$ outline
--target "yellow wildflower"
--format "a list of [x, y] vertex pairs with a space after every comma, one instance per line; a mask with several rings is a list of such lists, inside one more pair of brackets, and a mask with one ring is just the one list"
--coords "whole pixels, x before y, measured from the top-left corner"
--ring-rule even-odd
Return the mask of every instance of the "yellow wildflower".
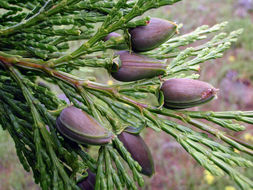
[[249, 133], [245, 133], [244, 135], [244, 139], [247, 141], [253, 141], [253, 136]]
[[232, 55], [228, 57], [228, 59], [230, 62], [234, 62], [235, 60], [235, 56]]
[[226, 185], [225, 190], [236, 190], [236, 188], [232, 186], [227, 186]]
[[113, 81], [112, 80], [108, 80], [107, 83], [108, 85], [112, 85], [113, 83]]
[[207, 183], [208, 184], [210, 185], [213, 184], [213, 183], [215, 179], [215, 178], [209, 171], [205, 170], [204, 173], [204, 179]]
[[239, 154], [240, 152], [240, 151], [234, 148], [234, 152]]

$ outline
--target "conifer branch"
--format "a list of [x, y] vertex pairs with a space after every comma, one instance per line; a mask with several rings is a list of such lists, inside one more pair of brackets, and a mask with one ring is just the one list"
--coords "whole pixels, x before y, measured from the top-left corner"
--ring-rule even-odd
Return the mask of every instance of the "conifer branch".
[[[143, 79], [110, 85], [98, 83], [89, 79], [85, 79], [75, 76], [70, 72], [76, 69], [91, 67], [98, 67], [107, 69], [109, 73], [113, 74], [113, 67], [121, 68], [123, 63], [119, 54], [113, 50], [131, 50], [132, 45], [130, 29], [148, 26], [152, 20], [149, 16], [133, 20], [148, 10], [166, 5], [172, 5], [180, 0], [138, 0], [130, 1], [60, 0], [54, 1], [28, 0], [24, 2], [20, 0], [7, 0], [0, 3], [0, 8], [5, 9], [5, 13], [0, 13], [0, 100], [0, 125], [9, 132], [15, 143], [18, 157], [26, 171], [32, 170], [35, 181], [44, 189], [79, 189], [79, 176], [87, 177], [88, 170], [96, 174], [95, 189], [138, 189], [137, 185], [144, 186], [142, 175], [144, 169], [142, 163], [135, 160], [135, 156], [119, 137], [123, 133], [128, 133], [134, 136], [149, 127], [157, 131], [164, 131], [173, 137], [201, 165], [215, 175], [222, 176], [225, 172], [238, 184], [241, 189], [251, 189], [253, 185], [249, 179], [237, 171], [233, 166], [252, 167], [252, 162], [234, 152], [233, 147], [252, 156], [253, 146], [225, 133], [216, 125], [235, 131], [241, 131], [245, 129], [242, 123], [253, 124], [253, 111], [234, 111], [224, 112], [179, 110], [166, 107], [168, 103], [166, 95], [162, 90], [162, 85], [168, 80], [177, 78], [196, 79], [200, 75], [193, 73], [199, 70], [199, 64], [211, 59], [219, 58], [242, 33], [242, 29], [228, 33], [220, 32], [226, 26], [226, 22], [211, 27], [202, 26], [187, 34], [179, 35], [169, 39], [155, 49], [143, 52], [147, 59], [153, 58], [160, 59], [173, 58], [169, 64], [162, 63], [165, 72], [159, 75]], [[100, 146], [97, 156], [91, 156], [86, 145], [69, 139], [59, 130], [59, 121], [64, 128], [64, 122], [59, 119], [63, 111], [72, 106], [80, 109], [85, 113], [91, 116], [112, 135], [110, 141]], [[36, 83], [37, 76], [57, 86], [62, 90], [66, 97], [65, 101], [60, 99], [47, 86]], [[218, 31], [214, 36], [200, 45], [180, 50], [179, 48], [207, 38]], [[108, 40], [104, 39], [108, 34], [117, 30], [122, 30], [124, 36], [113, 37]], [[70, 42], [85, 40], [76, 50], [70, 50]], [[156, 103], [143, 102], [142, 99], [151, 97], [151, 94]], [[168, 119], [173, 118], [181, 121], [188, 126], [181, 125]], [[185, 102], [184, 104], [194, 105], [194, 102]], [[209, 123], [202, 123], [203, 118]], [[172, 106], [179, 104], [173, 101]], [[97, 22], [101, 25], [96, 28]], [[224, 143], [216, 141], [221, 139]], [[176, 26], [177, 30], [182, 26]]]

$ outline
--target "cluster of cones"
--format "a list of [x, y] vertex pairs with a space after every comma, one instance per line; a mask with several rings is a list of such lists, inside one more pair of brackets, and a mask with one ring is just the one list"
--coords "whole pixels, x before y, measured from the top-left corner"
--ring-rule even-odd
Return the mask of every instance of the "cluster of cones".
[[[140, 26], [130, 29], [129, 33], [131, 36], [131, 49], [135, 52], [123, 51], [115, 52], [119, 57], [120, 63], [114, 63], [118, 66], [110, 71], [111, 74], [115, 79], [123, 82], [140, 80], [141, 79], [150, 78], [161, 75], [166, 74], [166, 69], [167, 65], [161, 61], [139, 54], [139, 52], [147, 51], [158, 47], [176, 33], [177, 25], [168, 21], [152, 17], [146, 26]], [[80, 109], [73, 106], [71, 106], [64, 109], [61, 113], [56, 122], [59, 132], [66, 138], [79, 144], [100, 145], [107, 144], [114, 138], [114, 134], [104, 127], [88, 114]], [[174, 78], [162, 82], [161, 90], [164, 97], [164, 107], [171, 109], [182, 109], [196, 106], [206, 102], [214, 98], [217, 90], [208, 83], [196, 80], [183, 78]], [[130, 154], [134, 160], [138, 162], [142, 168], [141, 172], [145, 175], [150, 176], [154, 173], [154, 163], [149, 148], [134, 127], [127, 127], [118, 137]], [[85, 178], [79, 181], [78, 186], [82, 189], [94, 189], [96, 176], [95, 174], [88, 170], [88, 176]], [[120, 37], [120, 35], [116, 33], [110, 33], [104, 40]]]

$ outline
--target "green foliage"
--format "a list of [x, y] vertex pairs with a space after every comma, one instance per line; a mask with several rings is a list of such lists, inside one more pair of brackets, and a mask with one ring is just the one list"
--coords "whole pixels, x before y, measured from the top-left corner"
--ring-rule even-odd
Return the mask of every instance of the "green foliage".
[[[127, 49], [129, 42], [127, 36], [127, 28], [148, 24], [149, 17], [132, 20], [150, 9], [173, 4], [180, 0], [137, 0], [133, 1], [65, 0], [51, 1], [38, 0], [32, 1], [6, 0], [1, 2], [0, 27], [0, 123], [3, 129], [8, 131], [14, 140], [18, 157], [25, 170], [33, 172], [35, 182], [40, 184], [42, 189], [78, 189], [77, 181], [80, 176], [85, 176], [88, 168], [96, 174], [96, 189], [137, 189], [137, 184], [142, 187], [144, 183], [141, 173], [141, 167], [132, 157], [116, 136], [129, 126], [133, 127], [139, 132], [149, 127], [157, 131], [163, 131], [174, 137], [199, 163], [214, 175], [221, 176], [227, 173], [238, 184], [241, 189], [249, 189], [253, 187], [252, 181], [238, 172], [235, 167], [252, 167], [252, 162], [233, 151], [233, 147], [252, 156], [253, 147], [228, 135], [224, 132], [210, 124], [202, 123], [203, 119], [234, 131], [239, 131], [245, 128], [236, 122], [253, 123], [253, 111], [213, 112], [179, 111], [162, 108], [163, 103], [160, 97], [160, 106], [137, 102], [141, 93], [145, 95], [151, 94], [155, 97], [161, 96], [159, 89], [163, 80], [171, 78], [195, 78], [199, 76], [193, 72], [199, 70], [199, 64], [211, 59], [219, 58], [242, 33], [241, 29], [227, 33], [221, 32], [228, 23], [222, 23], [211, 27], [202, 26], [190, 33], [172, 38], [156, 49], [142, 54], [159, 59], [172, 58], [166, 72], [163, 76], [131, 82], [108, 85], [97, 83], [90, 79], [84, 80], [73, 75], [71, 71], [93, 67], [100, 67], [110, 70], [117, 56], [111, 50], [119, 47]], [[57, 131], [55, 121], [61, 110], [67, 107], [67, 103], [59, 99], [48, 87], [36, 83], [37, 76], [56, 85], [64, 92], [73, 105], [92, 115], [99, 123], [114, 133], [115, 137], [112, 142], [99, 148], [98, 156], [88, 154], [84, 146], [75, 144], [65, 140]], [[121, 30], [126, 34], [124, 37], [114, 38], [105, 42], [103, 40], [108, 34], [117, 30]], [[204, 39], [209, 35], [213, 36], [210, 40], [194, 47], [181, 48]], [[81, 47], [73, 51], [69, 48], [71, 41], [82, 41]], [[159, 115], [166, 116], [180, 120], [183, 125]], [[199, 131], [204, 131], [214, 136], [214, 139]], [[193, 129], [185, 126], [189, 124], [193, 125]], [[214, 140], [221, 139], [224, 143]], [[131, 170], [131, 174], [126, 171]]]
[[253, 39], [253, 34], [250, 32], [253, 30], [253, 26], [252, 26], [250, 18], [238, 19], [238, 18], [231, 21], [228, 26], [227, 31], [231, 31], [236, 29], [235, 26], [242, 28], [244, 28], [244, 31], [241, 36], [240, 34], [239, 41], [236, 45], [245, 49], [245, 50], [252, 51], [253, 51], [253, 47], [252, 43], [250, 43]]

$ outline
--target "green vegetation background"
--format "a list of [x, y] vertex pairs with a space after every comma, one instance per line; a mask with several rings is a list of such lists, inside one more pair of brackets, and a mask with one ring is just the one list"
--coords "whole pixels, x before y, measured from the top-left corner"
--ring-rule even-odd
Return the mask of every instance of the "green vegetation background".
[[[229, 26], [227, 32], [244, 27], [244, 32], [238, 41], [225, 55], [222, 59], [211, 61], [201, 67], [201, 80], [208, 81], [216, 87], [223, 87], [220, 85], [226, 74], [232, 70], [238, 73], [237, 77], [241, 80], [249, 82], [248, 88], [243, 88], [244, 91], [248, 89], [249, 98], [253, 101], [253, 39], [253, 13], [248, 11], [243, 18], [237, 15], [244, 13], [236, 4], [237, 0], [192, 0], [190, 1], [182, 1], [171, 7], [164, 7], [157, 10], [153, 10], [145, 14], [155, 17], [163, 18], [185, 24], [180, 33], [185, 33], [190, 31], [203, 24], [213, 25], [225, 21], [229, 21]], [[156, 173], [151, 179], [145, 178], [146, 184], [144, 189], [151, 190], [200, 190], [204, 189], [211, 190], [233, 190], [237, 189], [234, 183], [226, 177], [218, 179], [204, 171], [173, 139], [164, 134], [158, 134], [148, 129], [143, 135], [153, 154], [156, 166]], [[0, 190], [31, 190], [40, 188], [33, 182], [32, 173], [26, 173], [19, 162], [15, 152], [14, 144], [7, 132], [3, 131], [0, 126]], [[243, 97], [236, 97], [232, 90], [227, 92], [235, 98], [231, 99], [219, 94], [219, 99], [207, 105], [200, 107], [200, 110], [206, 109], [221, 110], [244, 109], [249, 109], [253, 110], [253, 106], [243, 105], [248, 103]], [[253, 144], [253, 132], [249, 127], [247, 131], [237, 134], [233, 134]], [[249, 177], [253, 180], [253, 168], [243, 171]], [[104, 78], [100, 76], [99, 81], [107, 82], [108, 76]], [[241, 92], [239, 96], [244, 96], [245, 92]], [[94, 71], [90, 70], [90, 74], [93, 75]], [[80, 76], [83, 73], [79, 72]]]

